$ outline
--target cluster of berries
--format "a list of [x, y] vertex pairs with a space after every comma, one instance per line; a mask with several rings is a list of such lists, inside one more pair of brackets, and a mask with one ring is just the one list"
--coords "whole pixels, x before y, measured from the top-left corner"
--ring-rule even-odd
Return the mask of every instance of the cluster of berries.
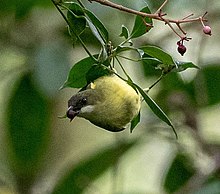
[[[177, 48], [178, 52], [183, 56], [186, 51], [186, 48], [183, 43], [185, 39], [186, 41], [187, 39], [188, 38], [184, 38], [180, 40], [177, 42], [178, 47]], [[206, 35], [210, 35], [211, 37], [211, 27], [207, 25], [203, 25], [203, 31]]]

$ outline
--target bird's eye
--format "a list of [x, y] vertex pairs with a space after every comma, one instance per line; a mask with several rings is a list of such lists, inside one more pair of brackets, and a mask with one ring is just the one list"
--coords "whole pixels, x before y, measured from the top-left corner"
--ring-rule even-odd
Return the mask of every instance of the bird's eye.
[[86, 98], [82, 98], [81, 102], [83, 102], [81, 103], [85, 105], [87, 103], [87, 99]]

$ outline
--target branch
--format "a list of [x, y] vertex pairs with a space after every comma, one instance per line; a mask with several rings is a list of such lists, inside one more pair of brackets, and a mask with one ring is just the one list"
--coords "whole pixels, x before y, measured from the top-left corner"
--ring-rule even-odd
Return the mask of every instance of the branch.
[[[152, 14], [148, 13], [141, 12], [136, 10], [125, 7], [125, 6], [114, 3], [108, 0], [87, 0], [92, 3], [93, 1], [103, 5], [108, 6], [121, 11], [136, 15], [144, 17], [149, 17], [149, 18], [164, 22], [165, 24], [169, 24], [168, 25], [175, 34], [181, 38], [179, 39], [186, 39], [185, 34], [186, 36], [186, 32], [181, 28], [180, 24], [184, 23], [197, 22], [201, 22], [202, 24], [208, 20], [203, 17], [205, 16], [207, 12], [202, 16], [194, 18], [189, 18], [194, 14], [191, 14], [187, 16], [182, 19], [178, 20], [174, 19], [166, 18], [163, 17], [167, 14], [162, 13], [162, 9], [166, 4], [168, 1], [169, 0], [165, 0], [164, 2], [155, 13]], [[173, 27], [171, 23], [177, 24], [176, 25], [181, 32], [183, 34], [179, 34]]]

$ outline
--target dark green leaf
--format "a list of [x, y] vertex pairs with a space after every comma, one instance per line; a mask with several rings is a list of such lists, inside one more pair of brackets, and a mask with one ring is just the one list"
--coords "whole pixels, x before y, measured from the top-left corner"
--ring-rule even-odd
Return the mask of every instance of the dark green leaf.
[[87, 83], [91, 83], [92, 82], [98, 78], [104, 76], [113, 74], [113, 71], [111, 70], [107, 67], [103, 65], [99, 64], [94, 64], [89, 70], [86, 75], [86, 77]]
[[102, 37], [99, 32], [95, 25], [88, 19], [86, 17], [86, 20], [89, 26], [91, 31], [92, 31], [93, 34], [97, 39], [100, 43], [102, 47], [101, 54], [100, 56], [99, 54], [99, 62], [105, 62], [103, 61], [107, 60], [108, 56], [106, 48], [106, 45], [103, 39], [102, 38]]
[[128, 38], [130, 35], [128, 28], [126, 26], [122, 25], [122, 31], [120, 35], [118, 36], [125, 37], [125, 39], [129, 39]]
[[149, 98], [151, 97], [147, 95], [146, 92], [143, 91], [143, 89], [141, 89], [138, 85], [134, 84], [134, 85], [140, 93], [144, 99], [145, 101], [149, 106], [156, 116], [169, 125], [172, 129], [177, 139], [178, 137], [174, 127], [172, 123], [168, 117], [161, 109], [153, 100], [154, 99]]
[[86, 20], [89, 26], [91, 31], [92, 31], [93, 34], [101, 44], [101, 45], [105, 46], [105, 42], [103, 40], [96, 27], [90, 20], [86, 18]]
[[163, 64], [168, 66], [170, 65], [174, 65], [175, 63], [172, 57], [164, 51], [161, 49], [157, 47], [153, 46], [147, 46], [139, 48], [145, 52], [143, 53], [145, 53], [150, 56], [157, 59], [163, 63]]
[[29, 13], [36, 3], [36, 1], [28, 0], [24, 0], [26, 1], [15, 1], [16, 7], [16, 15], [15, 15], [17, 19], [19, 19], [25, 16]]
[[7, 136], [10, 147], [11, 163], [15, 172], [25, 177], [27, 176], [31, 176], [39, 166], [42, 158], [42, 154], [46, 151], [46, 143], [48, 139], [49, 133], [49, 125], [50, 115], [51, 111], [47, 100], [43, 97], [31, 80], [30, 74], [23, 76], [21, 80], [15, 90], [9, 101], [7, 117]]
[[69, 72], [68, 77], [64, 84], [61, 88], [61, 89], [66, 87], [79, 88], [83, 87], [87, 84], [86, 75], [89, 70], [96, 62], [91, 57], [87, 57], [78, 62], [73, 66]]
[[70, 32], [72, 36], [78, 36], [85, 30], [86, 26], [86, 20], [84, 16], [84, 13], [82, 9], [79, 5], [75, 3], [71, 3], [71, 4], [67, 13], [67, 17], [69, 22], [70, 28]]
[[199, 99], [199, 103], [203, 106], [216, 104], [220, 102], [220, 66], [217, 62], [217, 64], [209, 64], [201, 69], [193, 81], [193, 85], [195, 88], [195, 92], [197, 96], [197, 99]]
[[166, 176], [164, 186], [166, 190], [168, 193], [172, 193], [176, 191], [182, 186], [192, 177], [195, 172], [195, 170], [192, 166], [192, 163], [187, 156], [180, 154], [178, 154], [175, 158]]
[[[139, 37], [148, 32], [151, 28], [151, 27], [153, 24], [152, 19], [147, 17], [144, 19], [144, 18], [140, 16], [136, 16], [135, 23], [133, 27], [133, 29], [131, 33], [131, 38], [135, 38]], [[139, 11], [146, 13], [151, 13], [149, 8], [147, 7], [149, 6], [147, 6], [142, 9]], [[150, 26], [146, 26], [146, 25], [143, 20], [147, 21], [146, 22], [146, 23], [152, 25]]]
[[185, 62], [175, 61], [175, 65], [176, 64], [178, 68], [173, 69], [173, 71], [178, 72], [184, 71], [185, 70], [189, 68], [195, 68], [199, 69], [200, 68], [191, 62]]
[[138, 114], [131, 122], [130, 132], [132, 133], [134, 129], [140, 121], [140, 111]]
[[70, 170], [68, 172], [65, 177], [61, 180], [59, 182], [52, 193], [53, 194], [81, 194], [89, 184], [102, 174], [105, 171], [110, 167], [114, 165], [124, 153], [130, 149], [134, 144], [135, 146], [135, 142], [131, 142], [133, 143], [124, 143], [120, 145], [116, 146], [110, 147], [94, 155], [87, 160], [85, 160], [80, 163], [76, 166]]
[[141, 59], [143, 60], [141, 61], [145, 64], [143, 65], [150, 65], [156, 68], [161, 64], [163, 63], [159, 60], [155, 58], [149, 57], [145, 57]]
[[100, 34], [102, 38], [105, 42], [106, 43], [108, 43], [109, 39], [109, 35], [107, 30], [103, 24], [97, 17], [98, 16], [94, 15], [95, 14], [89, 11], [90, 10], [85, 9], [85, 11], [84, 9], [85, 13], [89, 18], [94, 25], [96, 27]]

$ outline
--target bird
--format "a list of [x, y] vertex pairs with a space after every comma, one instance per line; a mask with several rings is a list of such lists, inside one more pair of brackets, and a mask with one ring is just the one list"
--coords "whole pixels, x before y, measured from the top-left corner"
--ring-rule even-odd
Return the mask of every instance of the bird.
[[124, 130], [127, 126], [138, 114], [140, 110], [141, 104], [141, 99], [139, 93], [130, 85], [125, 81], [113, 73], [112, 75], [108, 75], [102, 76], [98, 78], [92, 82], [88, 84], [86, 88], [81, 90], [77, 93], [72, 96], [68, 101], [68, 108], [66, 114], [67, 117], [72, 121], [76, 116], [84, 118], [88, 120], [95, 125], [109, 131], [114, 132], [118, 132]]

